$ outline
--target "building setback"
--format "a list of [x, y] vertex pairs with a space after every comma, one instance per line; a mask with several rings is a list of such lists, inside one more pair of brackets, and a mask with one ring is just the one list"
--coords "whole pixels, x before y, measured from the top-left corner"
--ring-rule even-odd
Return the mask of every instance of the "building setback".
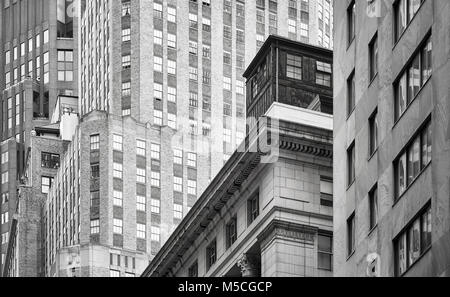
[[[331, 51], [274, 36], [270, 36], [244, 74], [247, 80], [248, 109], [247, 113], [256, 117], [245, 140], [208, 187], [144, 272], [142, 276], [151, 277], [171, 276], [184, 277], [222, 276], [231, 277], [332, 276], [332, 247], [333, 243], [332, 222], [333, 189], [332, 172], [332, 83], [331, 79], [332, 57]], [[328, 113], [319, 112], [324, 106], [328, 106]]]
[[335, 20], [335, 40], [342, 41], [335, 44], [335, 51], [334, 86], [334, 180], [335, 184], [334, 223], [334, 257], [335, 276], [450, 276], [450, 182], [450, 144], [448, 133], [450, 114], [450, 103], [448, 83], [450, 72], [450, 47], [448, 41], [450, 26], [450, 6], [448, 1], [443, 0], [399, 1], [345, 1], [334, 6]]
[[0, 66], [2, 70], [0, 77], [0, 90], [1, 104], [0, 121], [1, 129], [0, 134], [2, 159], [1, 172], [1, 191], [0, 212], [2, 216], [0, 224], [0, 255], [0, 269], [5, 258], [10, 232], [10, 222], [17, 208], [17, 190], [20, 184], [19, 180], [23, 173], [28, 149], [31, 143], [31, 131], [36, 127], [48, 125], [59, 94], [77, 95], [78, 84], [77, 79], [77, 45], [74, 40], [78, 40], [77, 19], [72, 13], [73, 3], [69, 0], [24, 0], [20, 1], [2, 0], [0, 14]]

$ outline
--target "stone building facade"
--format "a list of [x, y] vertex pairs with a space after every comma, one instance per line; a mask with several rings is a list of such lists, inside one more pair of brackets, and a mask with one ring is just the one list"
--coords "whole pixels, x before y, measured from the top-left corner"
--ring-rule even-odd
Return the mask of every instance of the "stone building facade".
[[450, 47], [448, 41], [450, 6], [448, 1], [442, 0], [428, 1], [344, 1], [334, 6], [335, 20], [335, 39], [342, 42], [335, 43], [334, 66], [334, 180], [335, 187], [334, 222], [334, 236], [335, 276], [449, 276], [450, 214], [449, 186], [450, 159], [448, 134], [450, 106], [448, 79], [450, 71]]

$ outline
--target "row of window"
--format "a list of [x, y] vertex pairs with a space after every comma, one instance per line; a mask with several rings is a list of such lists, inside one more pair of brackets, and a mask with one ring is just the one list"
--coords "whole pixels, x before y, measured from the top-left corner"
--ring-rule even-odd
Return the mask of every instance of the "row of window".
[[[35, 39], [31, 38], [28, 39], [28, 49], [26, 49], [26, 42], [22, 42], [18, 48], [18, 46], [14, 46], [12, 50], [6, 50], [5, 53], [5, 65], [7, 65], [13, 61], [15, 61], [20, 57], [24, 56], [28, 53], [32, 53], [34, 46], [34, 44], [36, 48], [40, 48], [41, 45], [40, 40], [40, 34], [36, 34]], [[43, 34], [43, 44], [47, 44], [49, 41], [49, 31], [44, 29]]]

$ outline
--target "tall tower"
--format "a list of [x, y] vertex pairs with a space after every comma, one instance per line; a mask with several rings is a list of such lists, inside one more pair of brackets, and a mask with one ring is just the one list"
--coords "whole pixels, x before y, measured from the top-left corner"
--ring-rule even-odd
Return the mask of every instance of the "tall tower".
[[0, 261], [4, 261], [9, 233], [11, 216], [15, 212], [17, 205], [17, 190], [20, 178], [23, 173], [26, 151], [30, 145], [31, 132], [35, 127], [48, 125], [59, 94], [77, 95], [77, 43], [77, 19], [73, 12], [74, 4], [72, 0], [24, 0], [20, 1], [2, 0], [0, 4], [2, 8], [0, 12], [0, 66], [2, 70], [0, 77], [0, 90], [1, 104], [0, 121], [1, 129], [0, 134], [1, 146], [1, 194], [0, 209], [1, 215], [0, 230], [1, 236], [0, 243], [1, 257]]
[[[200, 195], [243, 139], [246, 131], [244, 71], [269, 34], [277, 34], [316, 44], [322, 43], [331, 46], [331, 25], [330, 5], [328, 1], [198, 1], [157, 0], [153, 1], [126, 0], [122, 1], [81, 1], [80, 38], [80, 106], [81, 122], [71, 147], [80, 158], [73, 169], [79, 179], [79, 188], [74, 182], [74, 192], [81, 198], [74, 203], [80, 207], [79, 249], [81, 275], [134, 275], [142, 271], [195, 203]], [[64, 275], [68, 264], [54, 265], [65, 262], [65, 255], [75, 252], [63, 244], [62, 230], [73, 222], [63, 222], [63, 226], [54, 237], [53, 224], [48, 223], [47, 275]], [[49, 195], [46, 211], [48, 222], [59, 219], [51, 211], [60, 189], [56, 187]], [[65, 172], [62, 168], [55, 180], [63, 182]], [[319, 41], [319, 27], [324, 40]], [[284, 21], [289, 16], [289, 25]]]

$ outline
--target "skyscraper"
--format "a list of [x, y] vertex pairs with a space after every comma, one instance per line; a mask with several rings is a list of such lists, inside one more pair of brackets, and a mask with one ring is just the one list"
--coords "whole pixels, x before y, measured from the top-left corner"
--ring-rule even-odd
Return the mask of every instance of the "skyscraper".
[[[223, 1], [106, 1], [81, 1], [80, 6], [80, 124], [70, 148], [79, 162], [65, 162], [67, 170], [74, 172], [76, 181], [68, 186], [77, 198], [74, 202], [81, 215], [79, 221], [63, 221], [56, 231], [57, 212], [53, 211], [63, 188], [66, 172], [62, 166], [55, 180], [59, 181], [50, 192], [45, 211], [47, 222], [46, 275], [65, 275], [74, 262], [64, 262], [67, 254], [80, 254], [79, 269], [81, 275], [135, 275], [141, 272], [180, 222], [244, 137], [246, 130], [245, 107], [245, 81], [242, 76], [246, 66], [254, 57], [267, 36], [274, 33], [311, 43], [331, 46], [332, 14], [329, 1]], [[65, 229], [75, 231], [75, 248], [62, 238]], [[288, 15], [289, 25], [284, 21]]]
[[31, 132], [35, 127], [48, 125], [59, 94], [77, 95], [77, 52], [76, 41], [78, 37], [77, 30], [77, 19], [73, 13], [74, 3], [70, 0], [58, 0], [38, 1], [30, 0], [20, 1], [2, 0], [0, 14], [0, 66], [3, 70], [0, 76], [1, 104], [0, 122], [1, 126], [1, 198], [0, 205], [1, 219], [0, 230], [1, 236], [0, 243], [1, 254], [0, 261], [4, 260], [9, 233], [11, 214], [15, 212], [17, 205], [17, 189], [19, 185], [19, 180], [23, 173], [26, 152], [30, 144]]
[[432, 0], [417, 1], [400, 0], [396, 1], [347, 1], [349, 5], [335, 4], [335, 39], [340, 43], [335, 43], [334, 100], [334, 169], [335, 201], [334, 206], [335, 276], [450, 276], [450, 257], [448, 251], [450, 240], [449, 216], [450, 212], [449, 177], [450, 160], [448, 131], [450, 115], [448, 79], [450, 72], [450, 50], [448, 40], [450, 8], [447, 0]]

